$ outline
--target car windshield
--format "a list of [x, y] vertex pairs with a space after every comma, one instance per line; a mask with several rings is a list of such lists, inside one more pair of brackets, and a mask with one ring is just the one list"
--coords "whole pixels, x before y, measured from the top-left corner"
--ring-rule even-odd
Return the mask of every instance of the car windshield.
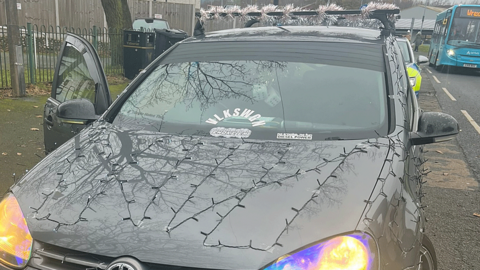
[[406, 64], [410, 63], [414, 63], [413, 62], [412, 58], [410, 54], [409, 47], [408, 43], [405, 41], [399, 40], [399, 42], [398, 43], [401, 50], [404, 61]]
[[161, 29], [169, 29], [169, 27], [166, 21], [160, 20], [153, 20], [151, 19], [147, 21], [146, 19], [138, 19], [133, 22], [133, 29], [138, 30], [142, 28], [146, 30]]
[[[113, 123], [126, 128], [155, 130], [169, 133], [218, 135], [225, 131], [240, 132], [248, 137], [263, 139], [274, 139], [303, 134], [301, 138], [311, 140], [336, 139], [366, 137], [377, 137], [379, 133], [384, 132], [387, 121], [385, 75], [383, 71], [356, 67], [327, 64], [304, 55], [297, 57], [283, 57], [277, 53], [264, 54], [256, 60], [248, 59], [249, 56], [237, 51], [246, 60], [237, 60], [235, 56], [221, 57], [211, 55], [212, 60], [204, 61], [178, 62], [158, 65], [126, 100]], [[332, 59], [331, 63], [345, 60], [348, 55], [344, 55], [336, 59]], [[350, 56], [350, 61], [357, 61], [353, 50]], [[188, 58], [188, 56], [179, 52], [180, 58]], [[202, 48], [197, 44], [200, 56]]]

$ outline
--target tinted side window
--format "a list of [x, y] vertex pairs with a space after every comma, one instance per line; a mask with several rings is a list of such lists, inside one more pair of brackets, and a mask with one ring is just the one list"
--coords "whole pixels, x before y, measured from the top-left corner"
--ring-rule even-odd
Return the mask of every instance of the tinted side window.
[[85, 57], [83, 53], [79, 51], [76, 47], [69, 43], [67, 43], [62, 56], [58, 76], [58, 85], [56, 89], [54, 98], [61, 102], [68, 101], [68, 100], [84, 98], [89, 100], [95, 104], [95, 83], [88, 69]]

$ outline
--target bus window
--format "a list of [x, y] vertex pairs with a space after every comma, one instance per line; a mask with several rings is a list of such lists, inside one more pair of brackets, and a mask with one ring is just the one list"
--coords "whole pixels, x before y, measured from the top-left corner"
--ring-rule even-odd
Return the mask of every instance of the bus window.
[[465, 35], [466, 41], [471, 41], [477, 43], [479, 43], [480, 39], [480, 35], [479, 28], [480, 20], [471, 20], [467, 26]]
[[470, 14], [476, 14], [480, 9], [480, 8], [466, 7], [459, 7], [456, 11], [452, 24], [447, 44], [458, 46], [465, 45], [480, 44], [480, 35], [479, 31], [480, 25], [480, 17], [475, 17]]
[[437, 21], [435, 25], [432, 37], [432, 42], [435, 43], [439, 42], [439, 38], [441, 35], [442, 23], [443, 25], [442, 20], [438, 21]]

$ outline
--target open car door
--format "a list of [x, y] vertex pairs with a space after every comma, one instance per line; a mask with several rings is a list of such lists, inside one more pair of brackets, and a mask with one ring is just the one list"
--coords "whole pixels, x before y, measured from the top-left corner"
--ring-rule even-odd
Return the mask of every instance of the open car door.
[[78, 132], [97, 119], [105, 112], [112, 102], [106, 78], [99, 58], [93, 46], [86, 40], [79, 36], [68, 33], [61, 49], [60, 54], [55, 70], [55, 74], [53, 80], [51, 97], [48, 98], [44, 108], [44, 138], [45, 150], [47, 153], [52, 151], [77, 134]]

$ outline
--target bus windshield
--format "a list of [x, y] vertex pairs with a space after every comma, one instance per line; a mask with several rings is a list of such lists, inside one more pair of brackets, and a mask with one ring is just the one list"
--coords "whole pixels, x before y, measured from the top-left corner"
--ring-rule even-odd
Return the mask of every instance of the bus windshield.
[[480, 7], [460, 7], [456, 10], [455, 14], [450, 31], [449, 37], [447, 42], [449, 45], [460, 46], [471, 46], [480, 47]]

